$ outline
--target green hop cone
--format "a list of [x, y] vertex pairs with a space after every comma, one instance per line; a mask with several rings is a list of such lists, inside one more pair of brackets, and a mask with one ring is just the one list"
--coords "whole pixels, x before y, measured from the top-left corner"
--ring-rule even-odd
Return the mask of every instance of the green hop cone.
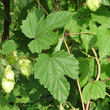
[[87, 0], [86, 3], [86, 4], [91, 11], [95, 12], [101, 5], [101, 0]]
[[11, 67], [10, 65], [6, 65], [5, 70], [6, 71], [12, 68]]
[[16, 63], [18, 59], [17, 52], [15, 51], [11, 53], [7, 56], [7, 60], [9, 64], [16, 64]]
[[5, 73], [4, 77], [8, 80], [14, 80], [14, 73], [11, 69], [11, 66], [9, 65], [7, 65], [5, 69]]
[[3, 89], [6, 93], [10, 93], [13, 89], [15, 84], [14, 73], [11, 69], [11, 66], [9, 65], [7, 65], [5, 69], [5, 73], [2, 79], [2, 87]]
[[19, 64], [21, 71], [22, 74], [28, 78], [29, 78], [29, 76], [33, 74], [33, 65], [31, 61], [27, 59], [20, 59]]
[[15, 81], [7, 80], [4, 76], [2, 79], [2, 86], [3, 90], [7, 93], [9, 93], [13, 90], [15, 83]]

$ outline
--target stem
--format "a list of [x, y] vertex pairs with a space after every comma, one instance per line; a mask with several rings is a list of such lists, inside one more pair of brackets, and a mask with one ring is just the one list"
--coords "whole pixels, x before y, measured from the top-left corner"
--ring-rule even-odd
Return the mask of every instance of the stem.
[[[93, 47], [91, 48], [94, 54], [98, 67], [98, 73], [95, 81], [98, 81], [100, 77], [101, 69], [101, 68], [97, 54], [94, 48]], [[90, 102], [89, 100], [86, 106], [86, 110], [88, 110], [90, 103]]]
[[79, 47], [76, 41], [74, 39], [74, 42], [76, 46], [79, 50], [79, 51], [88, 57], [92, 57], [94, 60], [94, 57], [88, 54], [79, 48]]
[[46, 10], [38, 0], [35, 1], [40, 5], [38, 6], [43, 7], [43, 9], [46, 15], [48, 15], [48, 12]]
[[110, 97], [110, 93], [109, 95], [106, 91], [106, 95], [109, 97]]
[[96, 81], [98, 81], [100, 77], [101, 69], [101, 68], [98, 57], [97, 58], [97, 54], [94, 48], [93, 47], [91, 48], [94, 54], [98, 67], [98, 75], [97, 73]]
[[70, 4], [72, 7], [72, 0], [70, 0]]
[[65, 33], [65, 35], [74, 35], [85, 34], [92, 34], [97, 32], [84, 32], [82, 33]]
[[67, 49], [67, 50], [70, 55], [70, 51], [65, 39], [63, 35], [63, 40]]
[[73, 41], [71, 47], [70, 51], [71, 53], [74, 46], [74, 42]]
[[38, 2], [38, 9], [40, 9], [40, 8], [41, 4], [40, 6], [40, 2], [41, 1], [37, 0]]
[[2, 0], [4, 6], [4, 10], [6, 14], [7, 18], [4, 19], [4, 32], [2, 36], [2, 41], [7, 40], [5, 39], [9, 39], [9, 27], [11, 23], [10, 9], [10, 0]]
[[60, 103], [59, 108], [59, 110], [65, 110], [62, 104], [63, 103]]
[[[83, 110], [85, 110], [84, 104], [81, 91], [80, 85], [78, 80], [77, 79], [77, 84], [80, 95], [81, 100], [82, 104], [82, 106]], [[70, 55], [70, 51], [65, 39], [63, 35], [63, 40], [67, 49], [67, 50]]]
[[110, 78], [108, 79], [103, 80], [101, 81], [106, 81], [110, 80]]
[[59, 11], [59, 9], [56, 4], [55, 1], [56, 0], [52, 0], [53, 2], [54, 8], [55, 6], [56, 11]]
[[90, 102], [89, 100], [86, 106], [86, 110], [90, 109], [89, 108]]
[[77, 83], [79, 91], [82, 104], [82, 106], [83, 110], [85, 110], [84, 104], [81, 91], [80, 85], [78, 80], [77, 79]]
[[79, 0], [77, 0], [77, 12], [79, 9]]
[[[97, 32], [83, 32], [81, 33], [64, 33], [65, 37], [67, 35], [73, 35], [86, 34], [92, 34]], [[90, 57], [90, 55], [80, 49], [76, 41], [74, 39], [74, 42], [81, 53], [82, 53], [88, 57]], [[73, 45], [72, 43], [71, 51], [72, 51]], [[92, 57], [94, 58], [95, 57], [91, 56]]]

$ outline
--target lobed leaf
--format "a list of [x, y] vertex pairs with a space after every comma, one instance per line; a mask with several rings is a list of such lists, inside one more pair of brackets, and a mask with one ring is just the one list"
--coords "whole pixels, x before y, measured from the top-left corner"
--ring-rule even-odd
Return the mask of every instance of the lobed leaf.
[[58, 11], [60, 12], [52, 13], [51, 14], [47, 16], [46, 21], [45, 19], [46, 27], [47, 29], [52, 30], [56, 28], [60, 28], [64, 27], [67, 23], [69, 23], [70, 20], [73, 15], [73, 13], [65, 11]]
[[36, 39], [31, 41], [28, 45], [28, 46], [32, 53], [38, 52], [36, 53], [42, 53], [40, 52], [44, 49], [49, 49], [50, 47], [50, 45], [54, 44], [57, 40], [56, 34], [53, 32], [49, 31], [45, 33], [44, 33], [39, 36], [40, 37]]
[[41, 84], [43, 84], [45, 88], [49, 88], [48, 89], [55, 99], [56, 99], [60, 102], [65, 102], [69, 94], [70, 87], [68, 82], [64, 76], [65, 75], [66, 75], [72, 78], [73, 79], [78, 79], [78, 72], [79, 74], [78, 69], [79, 69], [78, 65], [78, 62], [73, 55], [68, 54], [67, 52], [61, 51], [60, 52], [56, 52], [53, 56], [54, 57], [49, 57], [49, 55], [45, 54], [40, 54], [38, 58], [37, 59], [37, 63], [35, 65], [35, 74], [34, 72], [35, 78], [39, 79]]
[[[101, 28], [100, 26], [97, 38], [97, 45], [99, 49], [99, 54], [100, 58], [107, 57], [105, 56], [110, 55], [110, 30], [105, 30], [106, 28], [103, 30], [102, 26]], [[101, 31], [102, 31], [102, 32], [101, 33]]]
[[[87, 33], [91, 32], [95, 32], [94, 33], [86, 34], [81, 34], [81, 38], [84, 46], [86, 50], [86, 53], [88, 53], [89, 49], [91, 49], [92, 46], [94, 46], [97, 40], [96, 31], [97, 33], [97, 28], [94, 22], [90, 22], [88, 27], [88, 25], [84, 26], [86, 25], [82, 26], [82, 30], [80, 31], [85, 32], [89, 32]], [[89, 26], [89, 30], [87, 29]]]
[[79, 64], [80, 70], [79, 68], [80, 76], [80, 86], [83, 87], [87, 82], [90, 77], [93, 76], [94, 72], [94, 59], [90, 58], [83, 59], [83, 58], [79, 61], [81, 63]]
[[2, 48], [2, 50], [0, 50], [0, 53], [5, 54], [11, 53], [12, 52], [16, 50], [17, 49], [17, 45], [15, 41], [11, 40], [7, 40], [3, 43]]
[[26, 20], [23, 20], [21, 28], [23, 33], [27, 36], [26, 37], [30, 38], [34, 38], [36, 40], [31, 41], [28, 46], [32, 53], [38, 52], [36, 53], [42, 53], [40, 52], [44, 49], [49, 49], [50, 45], [52, 45], [56, 42], [57, 38], [54, 32], [50, 31], [52, 30], [59, 27], [60, 28], [66, 25], [69, 21], [72, 16], [72, 13], [64, 11], [62, 11], [55, 13], [51, 14], [48, 16], [47, 17], [45, 21], [44, 18], [43, 14], [41, 14], [39, 13], [43, 10], [40, 10], [36, 12], [30, 12], [27, 17]]
[[22, 32], [27, 36], [25, 37], [31, 38], [35, 38], [36, 36], [36, 31], [38, 27], [40, 18], [42, 17], [43, 19], [43, 15], [44, 14], [40, 14], [40, 11], [42, 13], [42, 10], [38, 10], [35, 12], [30, 12], [27, 17], [25, 21], [24, 19], [22, 22], [22, 27], [21, 25]]
[[99, 98], [103, 98], [104, 99], [106, 94], [105, 87], [106, 89], [106, 84], [105, 86], [104, 82], [100, 81], [95, 81], [97, 82], [89, 82], [84, 88], [82, 94], [84, 102], [85, 103], [87, 104], [87, 102], [93, 99], [94, 100], [98, 99]]

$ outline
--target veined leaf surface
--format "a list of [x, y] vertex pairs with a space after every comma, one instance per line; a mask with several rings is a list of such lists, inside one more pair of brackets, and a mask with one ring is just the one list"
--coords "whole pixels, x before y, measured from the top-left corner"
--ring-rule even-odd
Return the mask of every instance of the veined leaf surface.
[[37, 59], [37, 63], [35, 65], [35, 74], [34, 74], [36, 78], [40, 80], [40, 83], [44, 85], [46, 89], [47, 87], [48, 89], [55, 99], [56, 99], [60, 102], [65, 102], [69, 94], [70, 87], [68, 82], [64, 76], [65, 75], [66, 75], [73, 79], [78, 79], [78, 72], [79, 74], [78, 69], [79, 69], [78, 62], [74, 56], [73, 58], [73, 55], [66, 53], [68, 52], [61, 51], [60, 52], [56, 52], [53, 56], [53, 57], [48, 56], [50, 55], [44, 54], [40, 54], [40, 55]]
[[84, 103], [88, 104], [86, 103], [92, 99], [104, 98], [102, 99], [104, 99], [106, 94], [105, 87], [106, 89], [106, 84], [105, 86], [104, 82], [100, 81], [95, 81], [97, 82], [89, 82], [84, 88], [82, 93], [84, 102]]

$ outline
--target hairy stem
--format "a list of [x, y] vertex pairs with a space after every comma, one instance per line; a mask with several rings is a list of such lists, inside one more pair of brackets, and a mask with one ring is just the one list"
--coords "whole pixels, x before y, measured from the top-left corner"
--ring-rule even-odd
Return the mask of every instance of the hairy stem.
[[90, 109], [89, 108], [90, 102], [89, 100], [86, 106], [86, 110]]
[[[84, 104], [81, 91], [80, 85], [78, 80], [77, 79], [77, 84], [80, 95], [81, 100], [82, 104], [82, 106], [83, 110], [85, 110]], [[67, 49], [67, 50], [70, 55], [70, 51], [65, 39], [63, 35], [63, 40]]]
[[52, 0], [53, 2], [54, 8], [55, 6], [56, 11], [59, 11], [59, 9], [56, 4], [55, 1], [56, 0]]
[[110, 93], [109, 95], [106, 91], [106, 95], [109, 97], [110, 97]]
[[82, 104], [82, 106], [83, 110], [85, 110], [85, 108], [82, 95], [80, 85], [78, 80], [77, 79], [77, 83], [79, 91]]
[[77, 12], [79, 9], [79, 0], [77, 0]]
[[82, 54], [86, 55], [88, 57], [92, 57], [94, 59], [96, 58], [88, 54], [79, 48], [79, 47], [76, 41], [74, 39], [74, 42], [76, 46]]
[[100, 77], [101, 69], [101, 68], [97, 54], [94, 48], [93, 47], [91, 48], [94, 54], [98, 67], [98, 73], [96, 79], [96, 81], [98, 81]]
[[110, 80], [110, 78], [106, 79], [102, 80], [102, 81], [106, 81]]
[[42, 7], [46, 15], [48, 15], [48, 13], [45, 8], [44, 8], [40, 2], [41, 1], [36, 0], [36, 2], [40, 5], [38, 6]]
[[[97, 62], [98, 68], [98, 73], [95, 81], [98, 81], [100, 77], [101, 69], [101, 68], [97, 54], [94, 48], [93, 47], [91, 48], [94, 54], [96, 62]], [[89, 100], [86, 106], [87, 109], [86, 110], [90, 109], [89, 108], [90, 102]]]
[[73, 35], [86, 34], [92, 34], [97, 32], [83, 32], [81, 33], [65, 33], [65, 35]]

